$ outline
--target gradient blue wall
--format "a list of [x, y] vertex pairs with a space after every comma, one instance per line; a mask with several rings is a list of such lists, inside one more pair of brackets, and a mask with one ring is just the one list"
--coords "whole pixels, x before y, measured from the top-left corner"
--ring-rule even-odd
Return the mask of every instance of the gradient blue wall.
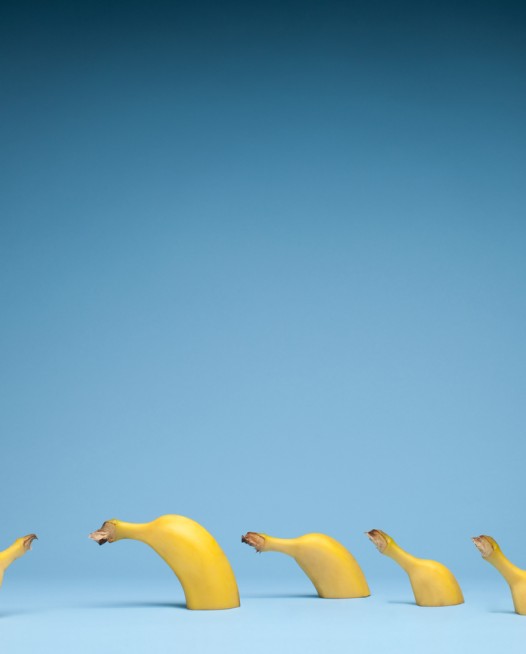
[[525, 79], [524, 8], [510, 3], [408, 6], [392, 3], [272, 3], [251, 8], [221, 3], [108, 5], [87, 2], [82, 5], [6, 5], [1, 43], [2, 103], [0, 266], [2, 283], [0, 545], [34, 530], [41, 540], [16, 575], [166, 575], [147, 549], [128, 542], [98, 550], [85, 536], [110, 517], [143, 522], [170, 511], [199, 519], [219, 538], [240, 577], [300, 574], [280, 557], [257, 557], [238, 542], [243, 531], [258, 530], [285, 536], [323, 530], [350, 546], [370, 576], [391, 574], [395, 566], [380, 558], [362, 531], [376, 527], [388, 531], [416, 554], [440, 558], [462, 576], [489, 575], [468, 537], [483, 532], [496, 536], [509, 555], [526, 568], [522, 545], [526, 535], [521, 487], [524, 473], [526, 365]]

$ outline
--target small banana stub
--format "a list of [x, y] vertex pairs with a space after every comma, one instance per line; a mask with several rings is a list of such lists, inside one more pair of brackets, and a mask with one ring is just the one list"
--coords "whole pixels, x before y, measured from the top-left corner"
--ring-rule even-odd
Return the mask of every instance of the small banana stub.
[[33, 541], [38, 539], [37, 535], [35, 534], [29, 534], [23, 538], [23, 542], [22, 542], [24, 550], [24, 551], [28, 551], [32, 549], [32, 545]]
[[265, 538], [260, 534], [256, 532], [247, 532], [241, 539], [242, 543], [245, 543], [252, 547], [259, 553], [263, 552], [265, 545]]
[[382, 554], [385, 551], [388, 545], [388, 541], [386, 537], [383, 532], [379, 530], [374, 529], [366, 533], [367, 537], [368, 537]]
[[103, 523], [101, 528], [91, 533], [88, 537], [96, 542], [100, 545], [102, 545], [108, 542], [113, 542], [115, 538], [115, 525], [111, 521], [107, 521]]
[[484, 535], [479, 535], [481, 536], [471, 538], [472, 540], [484, 559], [487, 559], [495, 550], [493, 543], [494, 542], [492, 538]]

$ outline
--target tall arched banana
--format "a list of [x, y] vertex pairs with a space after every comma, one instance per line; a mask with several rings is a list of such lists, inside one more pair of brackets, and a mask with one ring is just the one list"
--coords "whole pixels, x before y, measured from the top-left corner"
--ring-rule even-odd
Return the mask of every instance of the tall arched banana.
[[509, 585], [516, 613], [526, 616], [526, 571], [512, 564], [502, 552], [496, 541], [490, 536], [481, 535], [472, 539], [484, 559], [493, 565], [502, 575]]
[[460, 604], [464, 601], [462, 592], [456, 579], [449, 569], [439, 562], [417, 558], [411, 555], [398, 546], [394, 540], [384, 532], [377, 530], [373, 530], [366, 533], [367, 535], [381, 553], [395, 560], [405, 571], [409, 577], [417, 606], [447, 606]]
[[241, 538], [243, 542], [255, 548], [257, 552], [273, 551], [283, 553], [293, 557], [314, 585], [320, 597], [325, 598], [352, 598], [365, 597], [371, 594], [363, 572], [351, 553], [340, 543], [327, 535], [315, 533], [307, 534], [297, 538], [286, 539], [276, 538], [261, 533], [249, 532]]
[[31, 534], [18, 539], [9, 547], [0, 553], [0, 587], [1, 587], [5, 570], [17, 559], [23, 556], [27, 551], [31, 549], [31, 544], [38, 537], [34, 534]]
[[217, 542], [207, 530], [195, 521], [179, 515], [164, 515], [149, 523], [139, 524], [113, 520], [105, 521], [101, 528], [88, 536], [100, 544], [125, 539], [134, 539], [144, 542], [155, 550], [171, 568], [183, 586], [188, 609], [203, 610], [226, 609], [238, 607], [240, 603], [238, 589], [234, 573], [226, 556]]

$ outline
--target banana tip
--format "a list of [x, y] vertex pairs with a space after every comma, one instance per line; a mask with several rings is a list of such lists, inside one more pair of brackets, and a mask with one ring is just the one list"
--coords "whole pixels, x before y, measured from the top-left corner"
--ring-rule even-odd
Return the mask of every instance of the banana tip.
[[112, 543], [115, 539], [115, 534], [116, 530], [115, 525], [113, 521], [107, 521], [103, 523], [101, 528], [89, 534], [88, 537], [96, 542], [100, 545], [102, 545], [108, 542]]
[[387, 547], [388, 541], [384, 533], [379, 530], [374, 529], [370, 531], [365, 532], [366, 536], [370, 539], [380, 552], [383, 553]]
[[108, 540], [105, 534], [103, 534], [101, 530], [96, 530], [98, 531], [93, 532], [88, 535], [88, 539], [89, 538], [93, 540], [100, 545], [101, 545], [105, 544]]
[[475, 545], [481, 554], [482, 558], [486, 559], [493, 553], [494, 549], [491, 538], [484, 535], [479, 536], [470, 538]]
[[36, 534], [30, 534], [26, 536], [25, 536], [23, 540], [23, 545], [25, 550], [27, 551], [32, 549], [32, 545], [33, 541], [38, 539], [38, 538]]
[[259, 553], [264, 550], [265, 542], [265, 538], [260, 534], [256, 532], [248, 532], [243, 536], [241, 538], [241, 542], [247, 544], [255, 549]]

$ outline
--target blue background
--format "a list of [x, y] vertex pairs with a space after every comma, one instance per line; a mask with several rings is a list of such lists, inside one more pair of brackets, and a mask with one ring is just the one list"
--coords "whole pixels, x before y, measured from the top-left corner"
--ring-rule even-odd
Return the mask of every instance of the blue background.
[[[328, 649], [348, 645], [346, 602], [327, 610], [307, 596], [312, 589], [292, 560], [275, 555], [257, 556], [239, 540], [248, 529], [286, 537], [319, 530], [340, 539], [358, 558], [376, 594], [359, 608], [364, 648], [371, 631], [380, 647], [392, 621], [408, 625], [400, 638], [400, 652], [424, 646], [407, 635], [415, 628], [427, 639], [437, 618], [410, 605], [389, 606], [389, 600], [412, 600], [407, 580], [395, 565], [378, 554], [362, 532], [382, 528], [414, 554], [438, 559], [450, 566], [466, 589], [473, 585], [472, 603], [440, 615], [465, 615], [455, 632], [432, 641], [451, 652], [476, 630], [487, 646], [490, 611], [511, 610], [511, 597], [468, 540], [481, 532], [495, 536], [511, 559], [526, 569], [523, 481], [526, 373], [525, 317], [526, 11], [519, 3], [292, 2], [280, 3], [4, 3], [0, 34], [1, 112], [0, 206], [2, 467], [0, 481], [1, 549], [21, 534], [39, 533], [34, 551], [6, 573], [0, 601], [0, 640], [10, 652], [29, 651], [29, 631], [43, 646], [63, 621], [52, 607], [76, 605], [64, 619], [80, 652], [78, 625], [105, 633], [112, 621], [135, 630], [127, 651], [166, 650], [165, 631], [151, 627], [157, 603], [181, 601], [182, 592], [162, 562], [141, 544], [125, 542], [99, 549], [85, 537], [109, 517], [139, 522], [176, 512], [198, 520], [216, 536], [230, 558], [255, 618], [240, 618], [229, 651], [264, 632], [262, 644], [302, 642], [315, 649], [318, 626]], [[492, 618], [498, 643], [520, 648], [521, 618], [497, 613]], [[221, 617], [205, 617], [208, 636], [222, 647]], [[98, 578], [116, 606], [95, 610]], [[133, 615], [118, 600], [132, 596], [137, 605]], [[304, 623], [282, 617], [305, 609]], [[157, 606], [168, 626], [174, 618]]]

